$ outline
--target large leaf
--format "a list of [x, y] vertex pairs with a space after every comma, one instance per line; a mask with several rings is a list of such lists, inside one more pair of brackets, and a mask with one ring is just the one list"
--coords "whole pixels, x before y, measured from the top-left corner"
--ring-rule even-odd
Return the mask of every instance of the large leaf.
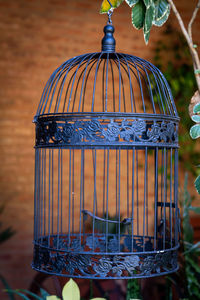
[[[108, 1], [107, 0], [103, 0], [100, 11], [101, 14], [106, 13], [111, 9], [111, 7]], [[112, 3], [113, 8], [115, 8], [119, 7], [124, 0], [110, 0], [111, 5]]]
[[125, 0], [127, 4], [131, 7], [138, 3], [140, 0]]
[[63, 300], [80, 300], [80, 291], [78, 286], [74, 280], [72, 279], [70, 279], [65, 285], [62, 291], [62, 294]]
[[167, 0], [156, 0], [155, 2], [154, 0], [155, 8], [155, 17], [153, 23], [156, 26], [162, 26], [167, 20], [169, 16], [170, 12], [170, 6]]
[[135, 28], [139, 30], [140, 29], [142, 28], [144, 24], [146, 8], [142, 0], [140, 0], [132, 9], [132, 23]]
[[190, 130], [190, 135], [192, 139], [198, 139], [196, 138], [200, 137], [200, 124], [195, 124], [197, 125], [192, 126]]
[[145, 33], [149, 32], [152, 26], [152, 23], [154, 19], [155, 15], [155, 9], [154, 5], [151, 5], [150, 7], [146, 9], [145, 17], [144, 26], [144, 31]]
[[195, 186], [198, 193], [200, 194], [200, 175], [196, 178], [195, 182]]
[[168, 10], [169, 4], [167, 0], [154, 0], [154, 4], [156, 8], [156, 18], [158, 18], [158, 19], [163, 17], [163, 14], [164, 16], [167, 10]]
[[194, 115], [191, 117], [194, 122], [199, 123], [200, 123], [200, 115]]
[[193, 111], [195, 113], [200, 113], [200, 103], [198, 103], [194, 106]]

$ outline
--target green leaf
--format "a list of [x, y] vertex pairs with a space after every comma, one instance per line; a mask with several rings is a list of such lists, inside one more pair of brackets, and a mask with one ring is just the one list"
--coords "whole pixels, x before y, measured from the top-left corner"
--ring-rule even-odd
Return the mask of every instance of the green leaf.
[[154, 0], [154, 4], [156, 8], [156, 18], [158, 18], [158, 19], [163, 17], [167, 11], [169, 6], [169, 4], [167, 0]]
[[200, 115], [193, 115], [191, 118], [194, 122], [199, 123], [200, 123]]
[[146, 8], [142, 0], [140, 0], [132, 9], [132, 23], [135, 28], [139, 30], [140, 29], [142, 28], [144, 24]]
[[141, 0], [125, 0], [126, 3], [131, 7], [132, 7], [140, 1]]
[[192, 126], [190, 130], [190, 135], [192, 139], [198, 139], [196, 138], [200, 137], [200, 124], [195, 124], [197, 125]]
[[[100, 11], [101, 14], [107, 13], [111, 8], [111, 7], [108, 1], [107, 0], [103, 0]], [[124, 0], [110, 0], [111, 5], [112, 3], [113, 9], [114, 9], [120, 6]]]
[[78, 286], [74, 280], [72, 279], [70, 279], [65, 285], [62, 291], [62, 296], [64, 300], [80, 300], [80, 291]]
[[150, 31], [145, 33], [144, 31], [144, 39], [147, 46], [149, 39], [150, 35]]
[[189, 209], [194, 212], [198, 214], [200, 214], [200, 207], [197, 207], [189, 206]]
[[155, 16], [155, 8], [153, 5], [151, 6], [150, 7], [146, 9], [145, 17], [144, 28], [144, 33], [148, 33], [150, 30], [151, 29], [153, 20]]
[[200, 175], [196, 178], [195, 183], [195, 187], [198, 193], [200, 194]]
[[43, 298], [38, 296], [38, 295], [35, 294], [27, 290], [23, 289], [17, 289], [16, 291], [25, 293], [26, 294], [32, 296], [32, 298], [36, 299], [37, 300], [43, 300]]
[[200, 113], [200, 103], [198, 103], [194, 106], [193, 111], [195, 113]]
[[152, 4], [152, 0], [143, 0], [146, 7], [147, 8], [149, 8]]
[[153, 23], [156, 26], [162, 26], [167, 20], [169, 16], [170, 12], [170, 6], [167, 0], [158, 0], [154, 2], [155, 4], [155, 17]]

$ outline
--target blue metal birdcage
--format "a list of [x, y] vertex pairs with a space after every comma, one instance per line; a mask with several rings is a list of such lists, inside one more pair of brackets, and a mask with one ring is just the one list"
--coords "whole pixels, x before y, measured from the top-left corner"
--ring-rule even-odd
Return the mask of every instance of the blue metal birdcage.
[[53, 72], [44, 89], [34, 121], [36, 125], [35, 168], [35, 209], [34, 232], [34, 253], [33, 268], [39, 271], [66, 277], [103, 279], [122, 278], [130, 278], [158, 276], [176, 271], [178, 267], [177, 260], [177, 251], [179, 244], [179, 214], [177, 198], [178, 190], [178, 127], [179, 119], [169, 86], [162, 73], [152, 63], [135, 56], [115, 52], [114, 27], [109, 23], [104, 29], [105, 36], [102, 41], [102, 52], [85, 54], [68, 60]]

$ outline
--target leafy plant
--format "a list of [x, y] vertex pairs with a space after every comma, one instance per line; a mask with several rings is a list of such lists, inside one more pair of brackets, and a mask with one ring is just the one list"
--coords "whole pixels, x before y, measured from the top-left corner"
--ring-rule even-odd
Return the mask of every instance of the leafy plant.
[[187, 284], [185, 288], [187, 289], [187, 294], [189, 299], [200, 299], [200, 268], [198, 264], [198, 259], [200, 251], [200, 242], [194, 243], [194, 235], [192, 226], [190, 223], [190, 212], [192, 211], [200, 215], [200, 207], [196, 207], [192, 206], [192, 200], [187, 188], [188, 184], [188, 177], [186, 174], [185, 178], [184, 191], [183, 204], [183, 217], [182, 222], [183, 238], [184, 254], [183, 252], [185, 263], [185, 272]]
[[[125, 1], [131, 8], [131, 15], [132, 23], [135, 28], [139, 30], [142, 29], [144, 34], [144, 37], [146, 44], [148, 43], [150, 34], [150, 31], [153, 25], [158, 26], [162, 26], [167, 20], [169, 16], [170, 12], [170, 6], [167, 0], [125, 0]], [[111, 7], [108, 0], [103, 0], [101, 8], [100, 13], [107, 13], [111, 8]], [[124, 0], [110, 0], [110, 4], [111, 3], [113, 8], [117, 8]]]
[[127, 289], [126, 300], [142, 299], [140, 288], [139, 284], [137, 279], [130, 279], [128, 280]]
[[193, 200], [188, 190], [188, 174], [185, 175], [184, 188], [183, 193], [180, 194], [180, 203], [182, 210], [182, 238], [180, 241], [179, 264], [180, 268], [178, 272], [167, 276], [167, 280], [169, 293], [166, 296], [166, 300], [172, 300], [172, 284], [179, 295], [179, 299], [186, 300], [196, 300], [200, 299], [200, 270], [199, 263], [200, 246], [200, 242], [194, 243], [194, 232], [193, 228], [191, 224], [191, 212], [196, 212], [194, 213], [200, 214], [200, 208], [192, 206], [192, 202]]
[[195, 91], [196, 87], [196, 83], [189, 51], [186, 43], [181, 34], [169, 25], [165, 29], [163, 39], [158, 41], [154, 49], [154, 63], [163, 73], [166, 78], [170, 83], [171, 88], [176, 104], [177, 110], [181, 120], [179, 127], [179, 142], [180, 146], [179, 153], [179, 160], [186, 171], [191, 172], [194, 176], [198, 176], [198, 170], [196, 167], [200, 160], [200, 153], [197, 149], [197, 140], [191, 143], [191, 138], [189, 134], [190, 129], [193, 123], [189, 115], [186, 103], [191, 98]]
[[[200, 137], [200, 103], [198, 103], [194, 106], [193, 111], [194, 115], [191, 117], [193, 121], [197, 123], [198, 124], [193, 125], [190, 130], [190, 136], [194, 139], [196, 139]], [[200, 175], [196, 178], [195, 182], [195, 186], [198, 193], [200, 194]]]
[[[7, 293], [10, 294], [15, 294], [19, 296], [23, 299], [25, 300], [29, 300], [31, 298], [27, 297], [31, 295], [32, 299], [41, 300], [61, 300], [60, 298], [55, 295], [49, 295], [45, 290], [41, 289], [41, 296], [39, 296], [27, 290], [22, 289], [14, 290], [10, 289], [6, 289]], [[73, 279], [69, 279], [69, 280], [65, 285], [63, 288], [62, 293], [62, 299], [65, 300], [80, 300], [80, 291], [78, 286], [74, 280]], [[101, 298], [94, 298], [90, 300], [105, 300], [107, 299]]]

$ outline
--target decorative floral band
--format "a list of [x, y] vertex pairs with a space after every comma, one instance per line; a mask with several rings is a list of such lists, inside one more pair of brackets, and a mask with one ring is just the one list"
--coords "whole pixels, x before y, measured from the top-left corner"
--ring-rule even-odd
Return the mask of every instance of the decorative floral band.
[[116, 146], [121, 145], [128, 145], [128, 146], [140, 144], [151, 145], [165, 144], [167, 146], [178, 147], [178, 126], [176, 122], [169, 120], [160, 120], [152, 121], [141, 119], [130, 120], [124, 119], [120, 121], [116, 121], [112, 118], [105, 120], [93, 119], [95, 118], [80, 120], [71, 120], [68, 118], [65, 122], [56, 120], [40, 121], [36, 122], [36, 146], [54, 146], [56, 147], [60, 145], [66, 146], [99, 145], [112, 145]]
[[91, 278], [127, 278], [155, 276], [159, 276], [165, 273], [169, 273], [177, 270], [178, 267], [177, 262], [177, 250], [163, 251], [165, 250], [155, 253], [151, 253], [139, 254], [135, 253], [131, 254], [117, 255], [98, 255], [98, 253], [94, 255], [86, 254], [66, 253], [55, 251], [38, 246], [35, 246], [34, 255], [33, 268], [37, 270], [53, 274], [56, 274], [68, 277]]

